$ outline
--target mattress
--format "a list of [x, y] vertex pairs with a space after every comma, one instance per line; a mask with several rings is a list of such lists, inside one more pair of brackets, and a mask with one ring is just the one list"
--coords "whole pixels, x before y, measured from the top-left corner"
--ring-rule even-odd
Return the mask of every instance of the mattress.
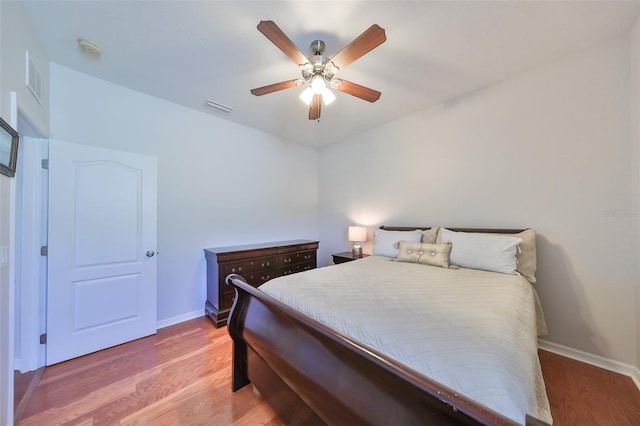
[[537, 297], [531, 284], [520, 276], [460, 268], [456, 270], [394, 261], [387, 257], [373, 256], [359, 260], [274, 279], [262, 285], [260, 290], [364, 345], [522, 424], [528, 414], [547, 422], [552, 421], [537, 352], [538, 325], [542, 323], [536, 304]]

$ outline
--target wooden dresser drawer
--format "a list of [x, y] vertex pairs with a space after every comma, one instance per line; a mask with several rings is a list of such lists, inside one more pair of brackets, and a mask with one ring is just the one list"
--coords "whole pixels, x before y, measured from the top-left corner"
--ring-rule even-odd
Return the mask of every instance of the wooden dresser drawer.
[[316, 264], [315, 260], [311, 262], [309, 262], [296, 264], [283, 268], [282, 269], [282, 275], [289, 275], [295, 273], [304, 271], [316, 268]]
[[276, 263], [277, 267], [282, 267], [287, 268], [295, 264], [309, 262], [316, 262], [316, 251], [306, 250], [302, 251], [284, 254], [278, 255], [276, 258]]
[[223, 264], [223, 275], [226, 276], [233, 273], [241, 275], [259, 271], [274, 269], [276, 266], [276, 257], [268, 257], [266, 258], [260, 258], [251, 260], [235, 261]]
[[[241, 274], [250, 285], [257, 287], [262, 284], [269, 280], [282, 275], [281, 270], [273, 270], [256, 272], [251, 274]], [[228, 287], [233, 291], [233, 287], [227, 286]]]
[[224, 294], [222, 300], [222, 306], [232, 306], [233, 301], [235, 297], [235, 291], [232, 290], [231, 292], [227, 293]]

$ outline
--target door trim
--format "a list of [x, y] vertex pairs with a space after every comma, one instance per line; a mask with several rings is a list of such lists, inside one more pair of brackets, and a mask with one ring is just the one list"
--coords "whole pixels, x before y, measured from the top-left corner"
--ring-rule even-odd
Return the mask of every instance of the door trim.
[[29, 137], [22, 137], [20, 167], [17, 172], [17, 177], [20, 181], [17, 207], [18, 213], [17, 239], [16, 243], [17, 253], [16, 261], [17, 265], [16, 290], [21, 292], [21, 305], [16, 307], [16, 317], [20, 318], [19, 338], [20, 344], [20, 354], [16, 354], [15, 368], [22, 373], [35, 370], [45, 365], [45, 346], [40, 344], [39, 336], [46, 332], [46, 290], [47, 258], [40, 255], [40, 247], [47, 244], [47, 172], [41, 167], [42, 159], [48, 158], [48, 140]]

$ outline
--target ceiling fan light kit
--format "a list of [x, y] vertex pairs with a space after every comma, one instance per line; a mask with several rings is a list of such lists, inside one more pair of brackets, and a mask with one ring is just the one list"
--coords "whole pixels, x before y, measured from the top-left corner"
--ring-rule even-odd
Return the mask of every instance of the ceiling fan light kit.
[[316, 92], [312, 87], [308, 87], [301, 93], [299, 97], [306, 105], [310, 105], [314, 95], [321, 95], [323, 104], [326, 106], [332, 103], [336, 98], [335, 94], [325, 86], [320, 92]]
[[257, 88], [251, 90], [252, 94], [259, 96], [294, 87], [307, 86], [300, 95], [300, 99], [309, 106], [309, 120], [316, 120], [320, 119], [321, 104], [329, 105], [337, 98], [331, 89], [340, 91], [370, 102], [376, 102], [382, 93], [342, 79], [335, 78], [336, 74], [345, 67], [386, 41], [385, 30], [374, 24], [332, 58], [324, 57], [325, 43], [321, 40], [315, 40], [310, 44], [308, 56], [305, 56], [273, 21], [261, 21], [257, 27], [269, 40], [299, 66], [302, 78], [285, 81]]

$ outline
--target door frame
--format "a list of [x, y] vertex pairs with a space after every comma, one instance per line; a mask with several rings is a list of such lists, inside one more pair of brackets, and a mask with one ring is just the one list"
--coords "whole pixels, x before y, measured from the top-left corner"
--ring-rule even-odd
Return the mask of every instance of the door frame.
[[[9, 247], [9, 264], [1, 268], [7, 268], [8, 283], [0, 281], [0, 293], [6, 293], [0, 299], [0, 392], [4, 395], [0, 401], [0, 423], [9, 425], [13, 424], [14, 416], [14, 349], [15, 335], [14, 331], [15, 323], [15, 251], [16, 195], [16, 186], [14, 178], [7, 178], [8, 194], [2, 194], [2, 197], [8, 200], [8, 217], [4, 217], [4, 208], [0, 215], [0, 219], [8, 221], [8, 235], [6, 241]], [[10, 92], [9, 124], [15, 129], [18, 121], [17, 96], [16, 92]], [[2, 242], [6, 240], [3, 235]]]
[[46, 332], [46, 299], [47, 277], [47, 257], [40, 255], [40, 247], [45, 246], [47, 241], [47, 173], [42, 167], [42, 160], [48, 158], [48, 139], [31, 136], [36, 134], [20, 117], [19, 124], [20, 130], [30, 129], [21, 134], [30, 138], [30, 144], [22, 142], [17, 177], [18, 181], [16, 209], [17, 214], [16, 233], [16, 295], [19, 299], [16, 305], [16, 321], [20, 321], [16, 326], [16, 338], [20, 343], [20, 351], [15, 360], [15, 369], [23, 373], [43, 367], [46, 362], [46, 346], [40, 343], [40, 336]]
[[[15, 192], [12, 201], [12, 211], [16, 215], [11, 227], [14, 231], [12, 265], [15, 270], [11, 303], [13, 322], [11, 341], [20, 345], [11, 345], [11, 385], [7, 397], [11, 410], [7, 425], [17, 422], [24, 411], [31, 394], [43, 373], [46, 360], [45, 345], [40, 344], [40, 335], [46, 331], [46, 257], [39, 256], [41, 243], [47, 239], [47, 226], [46, 213], [48, 196], [47, 187], [47, 175], [41, 167], [43, 158], [48, 158], [48, 141], [41, 131], [36, 127], [22, 111], [18, 109], [17, 116], [17, 127], [21, 139], [19, 147], [18, 164], [14, 181]], [[14, 369], [23, 372], [37, 370], [36, 374], [32, 375], [26, 392], [20, 401], [15, 401], [14, 382]], [[30, 137], [29, 144], [25, 143], [25, 137]]]

